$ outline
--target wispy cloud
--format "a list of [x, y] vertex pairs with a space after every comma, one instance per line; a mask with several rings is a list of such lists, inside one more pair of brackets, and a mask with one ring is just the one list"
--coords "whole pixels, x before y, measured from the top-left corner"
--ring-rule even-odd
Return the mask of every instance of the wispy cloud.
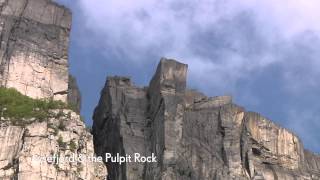
[[[285, 48], [281, 51], [276, 48], [289, 45], [295, 40], [307, 40], [300, 34], [311, 32], [318, 36], [320, 25], [317, 21], [320, 17], [320, 13], [316, 7], [320, 7], [320, 2], [313, 0], [308, 1], [296, 0], [274, 1], [266, 0], [258, 1], [254, 0], [236, 1], [208, 0], [195, 1], [189, 0], [185, 1], [167, 0], [158, 1], [154, 0], [141, 0], [135, 1], [113, 0], [108, 1], [102, 0], [80, 0], [80, 5], [86, 18], [85, 22], [86, 28], [90, 29], [101, 37], [101, 42], [106, 48], [108, 54], [113, 54], [123, 59], [137, 63], [145, 63], [145, 61], [155, 61], [159, 59], [149, 59], [150, 55], [171, 57], [190, 64], [191, 77], [196, 80], [207, 80], [210, 73], [210, 81], [218, 82], [214, 84], [224, 84], [227, 79], [230, 85], [238, 79], [250, 75], [253, 71], [267, 66], [273, 63], [294, 61], [282, 57], [282, 53], [287, 53]], [[291, 75], [290, 69], [286, 69], [285, 78]], [[299, 47], [290, 47], [292, 51], [300, 50]], [[307, 39], [311, 43], [313, 39]], [[296, 61], [306, 61], [302, 59]]]

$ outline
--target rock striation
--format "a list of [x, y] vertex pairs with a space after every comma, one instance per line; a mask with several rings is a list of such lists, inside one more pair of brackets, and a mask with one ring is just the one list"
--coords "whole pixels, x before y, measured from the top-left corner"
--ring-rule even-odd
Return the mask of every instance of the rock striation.
[[67, 9], [49, 0], [0, 0], [0, 86], [10, 88], [14, 88], [26, 95], [35, 98], [53, 98], [65, 102], [67, 101], [68, 81], [68, 47], [71, 24], [71, 12]]
[[288, 130], [281, 127], [257, 113], [248, 112], [243, 108], [233, 103], [230, 96], [207, 97], [201, 93], [186, 88], [187, 65], [168, 59], [163, 58], [160, 62], [156, 71], [148, 87], [141, 88], [136, 86], [126, 77], [109, 77], [102, 91], [99, 103], [95, 110], [94, 115], [93, 131], [95, 152], [102, 157], [106, 153], [111, 153], [114, 157], [118, 153], [123, 156], [129, 154], [139, 153], [147, 156], [153, 153], [157, 158], [157, 162], [147, 163], [140, 163], [134, 162], [121, 164], [110, 162], [106, 163], [109, 174], [108, 178], [114, 180], [135, 180], [139, 179], [154, 180], [233, 180], [316, 180], [320, 179], [320, 156], [305, 150], [301, 141], [297, 136]]
[[[79, 115], [71, 110], [61, 109], [59, 110], [52, 110], [50, 118], [45, 121], [38, 121], [31, 119], [26, 121], [31, 121], [23, 126], [16, 126], [12, 124], [10, 119], [5, 119], [1, 118], [0, 125], [0, 180], [13, 180], [11, 179], [26, 180], [48, 179], [55, 180], [74, 180], [78, 179], [89, 180], [103, 180], [107, 174], [106, 169], [103, 163], [91, 160], [88, 158], [95, 157], [92, 136], [87, 130]], [[77, 160], [76, 157], [83, 157], [82, 161]], [[68, 157], [74, 157], [74, 160], [66, 159]]]

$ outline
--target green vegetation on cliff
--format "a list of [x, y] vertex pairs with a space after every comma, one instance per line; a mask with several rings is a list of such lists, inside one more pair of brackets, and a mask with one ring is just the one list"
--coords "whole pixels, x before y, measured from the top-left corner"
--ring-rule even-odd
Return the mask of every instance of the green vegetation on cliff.
[[55, 101], [51, 99], [34, 99], [27, 96], [23, 95], [15, 89], [9, 88], [4, 88], [0, 87], [0, 116], [6, 118], [10, 118], [14, 123], [18, 125], [23, 122], [24, 119], [34, 118], [38, 120], [42, 121], [46, 119], [50, 116], [49, 110], [58, 109], [71, 109], [68, 105], [60, 101]]

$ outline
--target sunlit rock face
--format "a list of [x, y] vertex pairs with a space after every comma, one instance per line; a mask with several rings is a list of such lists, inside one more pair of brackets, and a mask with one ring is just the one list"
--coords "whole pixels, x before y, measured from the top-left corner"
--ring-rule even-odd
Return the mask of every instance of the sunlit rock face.
[[249, 132], [253, 141], [252, 146], [254, 154], [259, 156], [260, 158], [263, 157], [262, 162], [271, 164], [276, 163], [281, 166], [290, 169], [297, 169], [301, 166], [304, 159], [304, 151], [303, 146], [297, 136], [285, 129], [278, 126], [277, 125], [256, 113], [247, 113], [247, 120], [246, 124]]
[[[12, 180], [12, 179], [27, 180], [48, 179], [55, 180], [76, 180], [80, 179], [91, 180], [104, 180], [107, 174], [106, 168], [102, 162], [86, 160], [79, 161], [75, 159], [73, 160], [63, 161], [63, 158], [70, 157], [96, 157], [94, 153], [93, 139], [91, 134], [87, 130], [79, 115], [71, 110], [52, 110], [50, 118], [44, 122], [35, 121], [31, 119], [26, 121], [32, 121], [22, 126], [17, 126], [12, 124], [10, 119], [1, 118], [0, 123], [0, 180]], [[59, 157], [59, 159], [52, 160], [55, 157]], [[48, 158], [46, 159], [39, 159], [41, 158]]]
[[[40, 179], [61, 180], [103, 180], [107, 175], [106, 168], [102, 162], [94, 160], [95, 156], [92, 136], [79, 115], [81, 104], [81, 96], [76, 81], [68, 72], [68, 47], [71, 22], [71, 11], [49, 0], [0, 0], [0, 86], [8, 88], [14, 88], [23, 94], [33, 98], [60, 100], [74, 106], [75, 111], [64, 109], [49, 110], [50, 117], [34, 118], [27, 118], [16, 119], [0, 117], [0, 180], [36, 180]], [[0, 116], [2, 116], [5, 108], [0, 104]], [[20, 122], [19, 125], [13, 122]]]
[[93, 129], [95, 151], [99, 156], [107, 153], [123, 155], [137, 153], [147, 155], [155, 154], [158, 162], [148, 163], [107, 163], [109, 178], [115, 180], [133, 180], [137, 179], [154, 180], [236, 180], [262, 179], [269, 180], [313, 180], [320, 179], [320, 157], [308, 151], [304, 150], [303, 145], [299, 138], [291, 132], [275, 124], [257, 113], [248, 112], [243, 108], [233, 103], [230, 96], [207, 97], [203, 94], [194, 90], [186, 89], [187, 66], [174, 60], [162, 59], [159, 64], [155, 74], [151, 80], [149, 87], [138, 88], [126, 77], [109, 77], [102, 91], [99, 103], [95, 110]]
[[1, 39], [0, 54], [0, 85], [9, 88], [14, 88], [26, 95], [35, 98], [53, 98], [65, 102], [67, 101], [68, 79], [68, 50], [69, 36], [71, 25], [71, 12], [67, 9], [54, 3], [50, 0], [0, 0], [0, 35]]

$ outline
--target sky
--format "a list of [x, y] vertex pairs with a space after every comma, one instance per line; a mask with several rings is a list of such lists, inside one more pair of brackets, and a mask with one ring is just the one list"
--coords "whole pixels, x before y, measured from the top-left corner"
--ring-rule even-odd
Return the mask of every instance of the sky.
[[258, 112], [269, 119], [294, 132], [303, 140], [305, 148], [320, 153], [320, 105], [319, 100], [320, 84], [317, 80], [320, 76], [320, 0], [242, 0], [145, 0], [55, 0], [73, 11], [73, 20], [69, 53], [70, 71], [78, 80], [83, 101], [81, 113], [85, 118], [88, 125], [92, 125], [92, 117], [93, 111], [98, 102], [101, 90], [105, 83], [106, 77], [114, 75], [129, 76], [136, 85], [146, 86], [152, 76], [161, 57], [172, 58], [189, 65], [188, 80], [188, 87], [201, 91], [209, 96], [232, 95], [234, 102], [244, 107], [249, 111]]

